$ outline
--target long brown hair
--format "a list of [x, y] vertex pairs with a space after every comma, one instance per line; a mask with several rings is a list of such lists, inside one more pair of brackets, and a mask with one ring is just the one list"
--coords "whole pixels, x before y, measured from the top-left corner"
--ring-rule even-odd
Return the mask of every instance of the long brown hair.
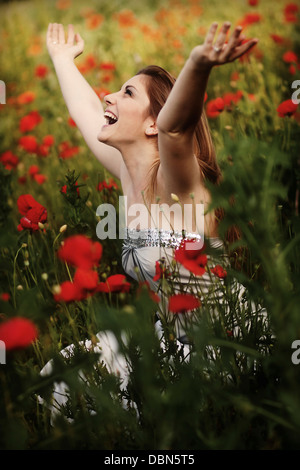
[[[204, 109], [195, 130], [194, 137], [194, 152], [197, 157], [201, 172], [204, 180], [207, 180], [214, 184], [219, 184], [222, 176], [220, 168], [217, 162], [216, 154], [212, 139], [210, 129]], [[146, 81], [146, 87], [150, 102], [149, 114], [154, 118], [158, 118], [157, 117], [174, 85], [176, 80], [169, 72], [158, 66], [154, 65], [150, 65], [140, 70], [136, 75], [144, 75], [151, 78]], [[159, 157], [154, 162], [151, 168], [148, 181], [144, 193], [147, 204], [153, 202], [155, 196], [157, 175], [160, 162]], [[236, 228], [232, 228], [228, 232], [226, 239], [230, 242], [234, 241], [238, 236], [238, 232]], [[222, 209], [216, 209], [215, 215], [218, 221], [225, 215]]]

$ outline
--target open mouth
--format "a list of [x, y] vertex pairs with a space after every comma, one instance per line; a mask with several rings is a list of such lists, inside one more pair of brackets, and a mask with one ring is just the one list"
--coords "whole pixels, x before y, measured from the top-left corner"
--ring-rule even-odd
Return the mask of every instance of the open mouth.
[[106, 120], [107, 125], [111, 125], [115, 124], [118, 120], [118, 119], [112, 112], [108, 111], [107, 110], [104, 114], [104, 117]]

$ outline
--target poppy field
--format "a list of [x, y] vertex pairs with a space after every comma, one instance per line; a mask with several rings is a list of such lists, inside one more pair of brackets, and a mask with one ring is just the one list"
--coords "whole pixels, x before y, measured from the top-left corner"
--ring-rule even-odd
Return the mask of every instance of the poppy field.
[[[299, 216], [300, 54], [300, 6], [287, 0], [243, 0], [223, 2], [200, 0], [107, 1], [47, 0], [1, 2], [0, 58], [0, 449], [34, 450], [76, 449], [87, 450], [300, 450], [300, 220]], [[101, 101], [107, 93], [118, 91], [122, 84], [146, 65], [158, 64], [177, 77], [192, 48], [203, 40], [212, 21], [242, 24], [246, 38], [257, 37], [260, 42], [237, 62], [213, 69], [205, 96], [205, 108], [223, 177], [219, 186], [209, 185], [213, 208], [224, 208], [219, 234], [224, 240], [229, 227], [238, 226], [241, 236], [239, 240], [228, 244], [229, 262], [215, 261], [208, 246], [188, 254], [184, 243], [175, 253], [171, 271], [166, 268], [163, 258], [156, 261], [157, 293], [147, 283], [134, 281], [125, 274], [121, 261], [122, 239], [98, 239], [96, 229], [100, 219], [96, 209], [103, 203], [113, 204], [117, 212], [121, 186], [92, 155], [67, 111], [45, 43], [48, 23], [73, 24], [85, 41], [84, 53], [74, 61]], [[173, 287], [180, 264], [190, 272], [190, 283], [178, 294]], [[202, 275], [208, 275], [227, 303], [201, 290]], [[51, 391], [62, 384], [68, 397], [57, 411]], [[189, 346], [176, 340], [176, 321], [180, 318], [189, 336]], [[168, 293], [168, 307], [159, 303], [160, 290]], [[157, 331], [157, 311], [161, 318], [161, 331]], [[242, 294], [235, 289], [237, 281], [243, 288]]]

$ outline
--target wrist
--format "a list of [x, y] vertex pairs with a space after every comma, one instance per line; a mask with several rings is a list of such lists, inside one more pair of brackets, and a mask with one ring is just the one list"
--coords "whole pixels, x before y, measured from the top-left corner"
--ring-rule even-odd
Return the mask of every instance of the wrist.
[[57, 54], [59, 55], [53, 55], [55, 56], [51, 57], [53, 63], [55, 67], [63, 65], [63, 66], [74, 65], [74, 59], [73, 57]]
[[197, 57], [194, 56], [193, 51], [192, 51], [190, 55], [188, 60], [190, 64], [190, 66], [194, 71], [198, 73], [200, 72], [204, 74], [209, 75], [213, 67], [212, 63], [207, 61], [206, 57], [203, 56], [202, 58], [197, 55]]

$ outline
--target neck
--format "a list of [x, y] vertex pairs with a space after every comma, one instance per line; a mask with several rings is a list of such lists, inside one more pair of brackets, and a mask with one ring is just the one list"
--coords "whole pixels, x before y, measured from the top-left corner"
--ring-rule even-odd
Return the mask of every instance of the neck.
[[141, 146], [137, 144], [129, 146], [125, 148], [120, 149], [127, 172], [127, 176], [130, 180], [131, 188], [137, 193], [139, 193], [146, 188], [145, 187], [150, 170], [155, 160], [159, 158], [158, 152], [153, 145], [145, 145], [144, 142]]

